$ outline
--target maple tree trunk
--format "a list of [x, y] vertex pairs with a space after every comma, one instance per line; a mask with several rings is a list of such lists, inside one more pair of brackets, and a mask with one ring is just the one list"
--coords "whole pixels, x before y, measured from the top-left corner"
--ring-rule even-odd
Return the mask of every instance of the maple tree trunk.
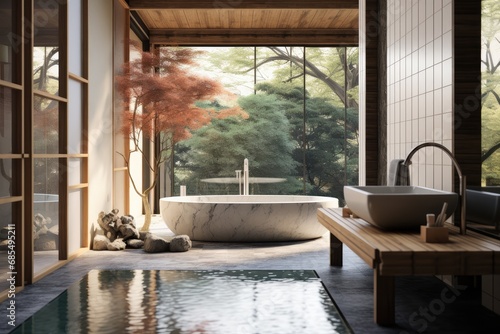
[[151, 222], [152, 214], [151, 208], [148, 197], [149, 193], [148, 191], [148, 193], [144, 193], [141, 195], [145, 213], [144, 222], [143, 227], [142, 225], [141, 231], [145, 232], [149, 231], [150, 226]]

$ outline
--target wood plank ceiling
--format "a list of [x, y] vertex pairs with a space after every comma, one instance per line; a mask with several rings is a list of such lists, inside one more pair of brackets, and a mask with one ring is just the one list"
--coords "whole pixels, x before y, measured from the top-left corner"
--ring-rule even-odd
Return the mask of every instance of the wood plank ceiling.
[[209, 1], [195, 0], [174, 1], [128, 0], [130, 8], [136, 18], [143, 23], [151, 44], [174, 45], [332, 45], [358, 45], [358, 1], [323, 0], [299, 1], [276, 0], [272, 1], [260, 0], [213, 0]]

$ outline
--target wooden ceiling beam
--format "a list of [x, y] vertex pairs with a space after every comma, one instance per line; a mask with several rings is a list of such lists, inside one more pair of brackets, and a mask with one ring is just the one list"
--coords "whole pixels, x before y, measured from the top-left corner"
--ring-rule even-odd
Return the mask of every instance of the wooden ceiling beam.
[[358, 30], [352, 29], [295, 29], [291, 30], [287, 29], [220, 29], [185, 29], [181, 30], [173, 29], [154, 29], [150, 31], [150, 43], [158, 45], [202, 45], [206, 46], [211, 45], [250, 45], [254, 46], [277, 45], [281, 46], [290, 45], [328, 46], [337, 45], [358, 46]]
[[130, 10], [151, 9], [319, 9], [323, 8], [328, 9], [357, 9], [359, 6], [359, 0], [316, 0], [302, 1], [280, 0], [212, 0], [208, 1], [198, 0], [165, 1], [157, 0], [128, 0]]

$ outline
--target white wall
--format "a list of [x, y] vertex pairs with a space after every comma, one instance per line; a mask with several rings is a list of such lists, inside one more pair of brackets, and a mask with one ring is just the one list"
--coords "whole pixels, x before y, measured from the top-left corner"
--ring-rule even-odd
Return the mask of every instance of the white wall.
[[113, 0], [89, 0], [89, 124], [89, 172], [89, 227], [96, 226], [96, 218], [100, 211], [109, 212], [112, 208], [113, 180], [113, 124], [112, 119], [113, 99]]
[[[453, 127], [453, 5], [451, 0], [434, 1], [430, 0], [408, 1], [388, 0], [387, 25], [387, 51], [388, 133], [388, 162], [394, 159], [404, 159], [414, 147], [425, 142], [434, 142], [442, 144], [452, 151]], [[437, 148], [426, 148], [419, 151], [413, 158], [410, 172], [412, 184], [451, 191], [453, 187], [452, 161]]]

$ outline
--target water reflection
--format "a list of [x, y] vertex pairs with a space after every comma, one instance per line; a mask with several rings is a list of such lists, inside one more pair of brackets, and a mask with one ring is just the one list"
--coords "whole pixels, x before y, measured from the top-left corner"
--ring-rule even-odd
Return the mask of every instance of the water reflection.
[[95, 271], [90, 273], [22, 325], [36, 333], [55, 331], [73, 333], [218, 333], [351, 333], [332, 301], [313, 271], [137, 271]]

